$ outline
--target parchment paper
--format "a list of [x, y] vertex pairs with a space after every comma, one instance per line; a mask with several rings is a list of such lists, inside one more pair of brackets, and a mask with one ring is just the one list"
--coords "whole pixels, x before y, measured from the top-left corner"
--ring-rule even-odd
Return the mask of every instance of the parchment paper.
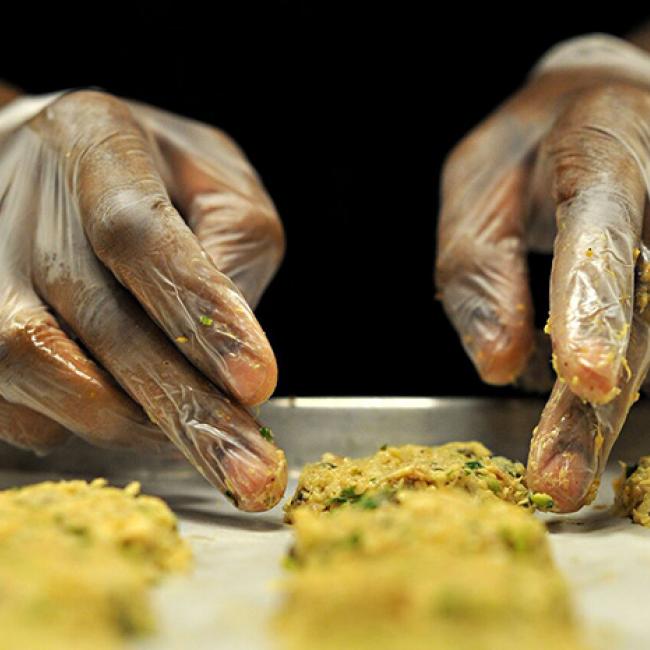
[[[290, 543], [290, 530], [282, 524], [281, 507], [260, 515], [240, 514], [181, 463], [134, 458], [74, 445], [48, 459], [35, 460], [0, 447], [0, 486], [23, 484], [57, 476], [108, 475], [117, 485], [137, 477], [146, 491], [164, 497], [180, 518], [181, 528], [194, 549], [196, 564], [191, 575], [169, 579], [153, 592], [160, 627], [155, 635], [131, 645], [135, 650], [271, 650], [274, 646], [267, 622], [279, 600], [278, 582], [282, 577], [281, 560]], [[265, 408], [261, 416], [270, 424], [295, 468], [327, 451], [356, 455], [372, 453], [383, 443], [402, 444], [408, 442], [436, 444], [451, 440], [480, 439], [496, 452], [524, 460], [528, 436], [542, 406], [535, 400], [407, 399], [318, 399], [276, 400]], [[607, 472], [596, 504], [572, 516], [540, 515], [547, 523], [554, 555], [572, 588], [576, 606], [594, 650], [648, 650], [650, 639], [650, 531], [612, 514], [613, 495], [610, 483], [618, 469], [614, 466]], [[635, 413], [612, 457], [631, 461], [650, 448], [650, 406], [644, 404]], [[293, 491], [298, 470], [294, 468], [289, 494]], [[78, 472], [82, 460], [85, 472]]]

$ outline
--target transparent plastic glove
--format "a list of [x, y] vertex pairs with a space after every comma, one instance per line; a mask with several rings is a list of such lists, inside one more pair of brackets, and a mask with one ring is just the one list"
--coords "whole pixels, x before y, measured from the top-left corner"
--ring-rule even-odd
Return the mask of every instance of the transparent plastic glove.
[[635, 312], [635, 292], [643, 288], [634, 271], [645, 257], [643, 234], [650, 175], [650, 56], [633, 45], [609, 36], [597, 35], [571, 40], [552, 49], [534, 69], [528, 84], [461, 142], [451, 154], [444, 168], [436, 280], [445, 309], [484, 381], [497, 384], [512, 382], [522, 373], [531, 355], [535, 338], [526, 264], [526, 250], [553, 252], [549, 324], [557, 382], [532, 440], [529, 462], [529, 481], [533, 489], [552, 494], [558, 511], [574, 511], [591, 498], [610, 451], [650, 364], [647, 324], [639, 301]]
[[283, 256], [283, 232], [274, 208], [251, 166], [233, 142], [214, 128], [92, 90], [35, 98], [19, 98], [0, 110], [0, 392], [0, 438], [42, 453], [65, 440], [71, 431], [98, 445], [158, 449], [171, 441], [200, 472], [244, 511], [271, 508], [283, 494], [286, 483], [286, 460], [245, 407], [265, 401], [275, 388], [277, 370], [273, 352], [249, 305], [257, 301]]

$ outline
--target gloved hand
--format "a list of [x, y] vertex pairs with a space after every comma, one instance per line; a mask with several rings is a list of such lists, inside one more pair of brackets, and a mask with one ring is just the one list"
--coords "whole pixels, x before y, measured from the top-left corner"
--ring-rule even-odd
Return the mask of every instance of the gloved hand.
[[556, 511], [575, 511], [594, 496], [607, 458], [650, 365], [650, 309], [646, 309], [650, 276], [650, 213], [647, 202], [650, 177], [650, 55], [629, 43], [603, 34], [569, 40], [548, 52], [533, 70], [527, 84], [459, 144], [447, 159], [443, 174], [436, 279], [444, 307], [483, 380], [496, 384], [510, 383], [522, 373], [530, 357], [535, 336], [526, 262], [526, 250], [553, 252], [548, 325], [557, 380], [532, 439], [528, 471], [530, 488], [553, 495]]
[[81, 91], [43, 97], [17, 98], [0, 111], [0, 396], [0, 439], [44, 453], [65, 440], [70, 431], [97, 445], [155, 449], [172, 442], [201, 473], [243, 510], [263, 510], [277, 503], [286, 486], [286, 460], [245, 406], [265, 401], [275, 388], [277, 369], [272, 349], [251, 310], [275, 272], [283, 253], [283, 230], [273, 205], [253, 169], [237, 146], [219, 130], [133, 102], [126, 102], [101, 92]]

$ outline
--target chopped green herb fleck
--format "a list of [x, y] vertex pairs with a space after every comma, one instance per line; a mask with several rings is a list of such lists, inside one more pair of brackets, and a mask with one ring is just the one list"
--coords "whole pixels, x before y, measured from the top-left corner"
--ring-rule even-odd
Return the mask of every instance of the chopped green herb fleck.
[[476, 460], [466, 461], [465, 465], [468, 469], [475, 470], [483, 467], [483, 466], [482, 462]]
[[552, 508], [554, 504], [553, 500], [548, 494], [542, 493], [533, 493], [530, 497], [531, 503], [541, 510], [547, 510]]
[[488, 487], [493, 493], [498, 494], [501, 490], [501, 485], [497, 479], [489, 475], [486, 479], [486, 483]]
[[299, 567], [299, 563], [293, 555], [286, 555], [282, 562], [284, 568], [288, 570], [293, 570]]
[[508, 528], [504, 528], [501, 532], [502, 539], [517, 553], [527, 553], [530, 549], [530, 544], [526, 536], [519, 531]]
[[362, 498], [363, 494], [357, 494], [353, 487], [347, 487], [342, 490], [338, 496], [333, 498], [329, 500], [328, 505], [339, 505], [347, 503], [355, 503]]
[[261, 426], [259, 430], [260, 435], [266, 440], [270, 442], [273, 442], [274, 438], [272, 432], [270, 428], [265, 426]]
[[65, 527], [66, 532], [68, 532], [73, 535], [82, 538], [87, 537], [89, 532], [87, 528], [80, 526], [69, 525]]
[[362, 537], [358, 532], [354, 532], [347, 538], [344, 543], [348, 546], [352, 548], [358, 547], [361, 543]]
[[378, 500], [368, 495], [364, 495], [357, 503], [356, 505], [361, 508], [367, 510], [373, 510], [378, 508], [380, 504]]
[[210, 327], [213, 325], [213, 319], [208, 316], [204, 315], [199, 316], [199, 321], [203, 326]]
[[380, 451], [385, 451], [388, 447], [388, 445], [387, 444], [383, 444], [382, 446], [381, 444]]
[[492, 459], [492, 463], [509, 474], [511, 476], [517, 478], [522, 477], [524, 470], [523, 464], [516, 462], [514, 462], [504, 457], [500, 456], [494, 456]]
[[396, 490], [388, 488], [381, 491], [370, 494], [366, 493], [364, 494], [354, 503], [355, 507], [368, 510], [374, 510], [381, 506], [382, 504], [393, 500]]

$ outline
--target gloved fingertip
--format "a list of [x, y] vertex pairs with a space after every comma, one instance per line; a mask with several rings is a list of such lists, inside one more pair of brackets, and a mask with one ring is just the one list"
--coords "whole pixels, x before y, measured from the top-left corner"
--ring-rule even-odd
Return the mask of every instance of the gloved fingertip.
[[285, 455], [280, 449], [274, 448], [271, 453], [263, 457], [259, 456], [254, 459], [248, 457], [242, 458], [234, 454], [225, 455], [222, 462], [226, 481], [227, 495], [239, 509], [248, 512], [259, 512], [268, 510], [278, 503], [286, 490], [288, 470]]
[[487, 383], [501, 385], [512, 383], [524, 369], [534, 348], [534, 333], [532, 323], [532, 308], [528, 299], [513, 300], [514, 305], [498, 303], [494, 300], [486, 300], [484, 296], [478, 295], [474, 287], [459, 282], [453, 287], [453, 291], [446, 291], [442, 298], [445, 310], [459, 333], [463, 347], [483, 380]]
[[530, 490], [547, 494], [553, 499], [553, 511], [560, 513], [568, 513], [577, 511], [584, 505], [591, 501], [595, 495], [598, 485], [595, 468], [583, 454], [576, 450], [565, 450], [551, 456], [540, 464], [530, 463], [527, 476], [528, 486]]
[[534, 492], [541, 492], [550, 495], [554, 503], [553, 510], [557, 512], [575, 512], [595, 496], [605, 450], [605, 436], [609, 434], [592, 406], [582, 402], [569, 390], [566, 384], [558, 381], [541, 416], [540, 423], [534, 430], [528, 459], [527, 476], [528, 487]]
[[270, 347], [266, 352], [252, 358], [247, 355], [237, 355], [225, 358], [226, 371], [225, 376], [229, 390], [235, 399], [242, 404], [252, 406], [265, 402], [272, 394], [276, 387], [278, 374], [277, 363]]
[[526, 365], [533, 349], [533, 337], [527, 332], [523, 330], [517, 332], [503, 333], [497, 341], [489, 341], [466, 347], [475, 366], [483, 381], [495, 385], [505, 385], [514, 382]]

